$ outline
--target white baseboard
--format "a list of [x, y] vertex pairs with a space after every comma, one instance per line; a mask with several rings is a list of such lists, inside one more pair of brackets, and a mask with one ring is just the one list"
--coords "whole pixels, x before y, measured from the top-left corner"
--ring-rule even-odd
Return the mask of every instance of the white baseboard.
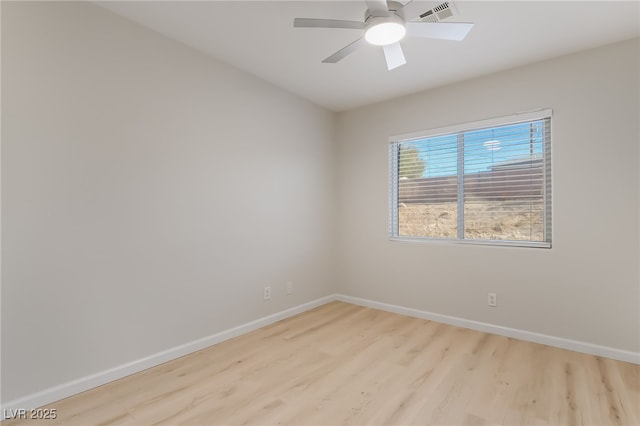
[[49, 388], [33, 394], [2, 404], [2, 411], [3, 415], [0, 420], [4, 419], [6, 413], [14, 413], [21, 409], [27, 410], [40, 407], [65, 398], [161, 364], [241, 335], [309, 310], [330, 302], [336, 300], [336, 295], [330, 295], [250, 322], [176, 347], [103, 371]]
[[537, 343], [574, 351], [618, 360], [636, 364], [640, 364], [640, 353], [613, 348], [585, 342], [568, 339], [486, 323], [404, 307], [345, 295], [338, 294], [334, 296], [339, 301], [372, 308], [418, 318], [425, 319], [456, 326]]
[[353, 304], [466, 328], [585, 353], [637, 364], [640, 364], [640, 353], [629, 351], [506, 327], [445, 315], [339, 294], [333, 294], [247, 323], [125, 364], [62, 384], [3, 404], [2, 413], [10, 413], [16, 410], [37, 408], [161, 364], [241, 335], [336, 300]]

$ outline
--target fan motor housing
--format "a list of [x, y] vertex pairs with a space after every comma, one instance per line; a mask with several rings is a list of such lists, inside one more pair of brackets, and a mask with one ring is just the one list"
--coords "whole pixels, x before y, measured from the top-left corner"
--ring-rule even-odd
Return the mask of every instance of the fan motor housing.
[[[403, 5], [396, 1], [387, 1], [388, 8], [388, 12], [386, 16], [392, 16], [394, 15], [400, 17], [404, 22], [404, 18], [397, 12], [402, 9]], [[364, 23], [368, 23], [369, 19], [373, 17], [383, 17], [381, 16], [373, 15], [368, 8], [364, 14]]]

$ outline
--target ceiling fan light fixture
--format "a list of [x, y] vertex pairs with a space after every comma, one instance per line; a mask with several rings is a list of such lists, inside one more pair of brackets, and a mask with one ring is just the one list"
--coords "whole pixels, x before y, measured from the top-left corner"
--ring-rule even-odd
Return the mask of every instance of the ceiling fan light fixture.
[[364, 12], [364, 17], [362, 21], [358, 21], [330, 19], [294, 18], [294, 27], [301, 28], [338, 28], [360, 30], [360, 37], [323, 60], [322, 63], [336, 63], [359, 48], [368, 43], [382, 47], [388, 70], [392, 70], [407, 63], [400, 41], [408, 34], [413, 37], [460, 41], [464, 39], [474, 24], [469, 22], [440, 22], [440, 20], [452, 16], [451, 0], [447, 0], [443, 3], [425, 12], [419, 14], [426, 6], [427, 2], [412, 0], [366, 0], [367, 8]]
[[403, 39], [406, 34], [406, 27], [402, 21], [385, 19], [382, 19], [371, 22], [366, 29], [365, 36], [366, 41], [374, 45], [384, 46], [395, 43]]

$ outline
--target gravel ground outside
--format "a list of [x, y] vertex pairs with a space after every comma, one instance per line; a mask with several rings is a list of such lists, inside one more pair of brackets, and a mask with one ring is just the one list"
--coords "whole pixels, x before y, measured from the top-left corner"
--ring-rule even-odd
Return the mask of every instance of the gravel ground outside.
[[[522, 240], [543, 241], [544, 237], [543, 229], [544, 223], [543, 219], [544, 213], [542, 201], [484, 201], [465, 204], [465, 238], [474, 239], [507, 240]], [[457, 238], [457, 204], [452, 202], [433, 204], [407, 204], [401, 203], [398, 210], [399, 214], [399, 236], [417, 236], [447, 238]]]

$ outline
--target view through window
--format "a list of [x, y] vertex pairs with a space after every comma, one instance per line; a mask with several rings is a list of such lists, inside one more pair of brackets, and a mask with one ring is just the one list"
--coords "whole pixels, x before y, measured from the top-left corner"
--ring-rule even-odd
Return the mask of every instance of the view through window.
[[442, 132], [432, 130], [425, 135], [392, 141], [390, 149], [390, 237], [404, 239], [437, 239], [547, 247], [551, 246], [551, 193], [550, 110], [527, 116], [516, 116], [465, 125]]

